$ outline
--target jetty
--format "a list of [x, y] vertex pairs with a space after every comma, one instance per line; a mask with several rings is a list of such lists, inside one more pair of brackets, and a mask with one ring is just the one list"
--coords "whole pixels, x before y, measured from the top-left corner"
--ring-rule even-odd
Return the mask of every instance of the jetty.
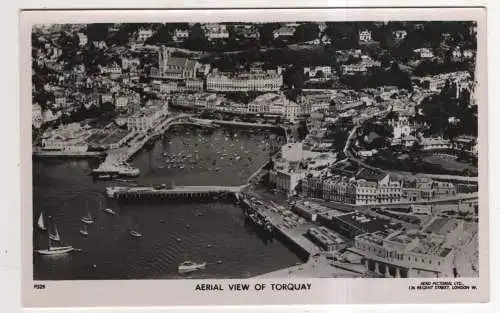
[[128, 145], [113, 149], [108, 150], [106, 158], [99, 166], [99, 167], [93, 170], [93, 174], [107, 173], [112, 172], [117, 172], [120, 167], [143, 148], [146, 143], [156, 137], [164, 133], [169, 127], [180, 124], [192, 123], [198, 125], [202, 125], [196, 121], [192, 122], [190, 114], [180, 114], [180, 115], [172, 116], [165, 119], [160, 122], [148, 131], [143, 133], [138, 133], [133, 136], [132, 139]]
[[182, 197], [192, 199], [218, 197], [222, 195], [234, 195], [238, 198], [238, 193], [242, 191], [247, 185], [237, 186], [181, 186], [169, 187], [165, 185], [161, 185], [159, 186], [143, 186], [125, 187], [121, 186], [109, 187], [106, 188], [106, 194], [109, 198], [120, 199], [173, 199]]

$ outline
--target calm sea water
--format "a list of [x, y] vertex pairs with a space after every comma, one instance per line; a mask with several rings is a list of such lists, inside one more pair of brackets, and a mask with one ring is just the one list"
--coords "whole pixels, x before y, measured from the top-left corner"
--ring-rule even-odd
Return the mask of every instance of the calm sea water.
[[[43, 256], [33, 253], [34, 278], [40, 280], [89, 279], [204, 278], [244, 278], [290, 266], [298, 262], [299, 258], [278, 241], [263, 237], [252, 225], [246, 225], [241, 209], [232, 203], [162, 203], [158, 204], [130, 203], [118, 203], [105, 199], [103, 191], [106, 186], [120, 184], [112, 181], [93, 181], [89, 174], [92, 168], [97, 167], [99, 161], [77, 160], [45, 160], [33, 162], [34, 194], [34, 226], [39, 215], [43, 211], [57, 227], [61, 235], [63, 244], [69, 244], [83, 251], [61, 256]], [[276, 141], [270, 133], [251, 134], [242, 132], [234, 133], [220, 128], [210, 134], [191, 128], [179, 128], [170, 131], [151, 148], [140, 152], [131, 162], [141, 169], [141, 176], [137, 180], [138, 184], [169, 183], [173, 181], [178, 185], [240, 185], [269, 158], [269, 147], [264, 143]], [[177, 266], [186, 260], [208, 263], [207, 269], [184, 276], [178, 275]], [[34, 228], [33, 236], [35, 249], [47, 248], [47, 233]], [[170, 167], [164, 154], [190, 156], [183, 160], [184, 169]], [[89, 211], [96, 221], [88, 226], [89, 235], [85, 237], [78, 232], [84, 226], [79, 219]], [[139, 239], [130, 237], [129, 229], [136, 229], [144, 236]], [[118, 213], [114, 216], [101, 211], [101, 206], [111, 207]], [[207, 169], [220, 167], [219, 173]], [[237, 162], [235, 154], [241, 156]]]

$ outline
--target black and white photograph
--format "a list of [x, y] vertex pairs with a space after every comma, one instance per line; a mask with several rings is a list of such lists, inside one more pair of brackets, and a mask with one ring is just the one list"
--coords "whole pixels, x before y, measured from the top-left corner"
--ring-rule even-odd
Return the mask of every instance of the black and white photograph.
[[341, 278], [478, 277], [478, 104], [475, 97], [477, 33], [474, 21], [300, 22], [276, 23], [131, 23], [39, 24], [32, 28], [33, 266], [34, 280], [158, 279], [288, 277]]
[[[23, 285], [30, 306], [100, 305], [160, 305], [266, 303], [398, 303], [402, 301], [482, 301], [487, 299], [489, 269], [488, 265], [487, 140], [484, 24], [480, 12], [452, 11], [446, 16], [422, 9], [403, 14], [396, 10], [384, 14], [365, 11], [349, 19], [339, 11], [289, 10], [288, 14], [269, 11], [220, 11], [120, 12], [52, 12], [51, 16], [32, 12], [26, 15], [21, 38], [24, 89], [22, 93], [23, 189], [22, 197]], [[132, 290], [156, 290], [140, 297]], [[241, 299], [230, 296], [236, 292], [248, 294]], [[75, 295], [89, 292], [79, 301]], [[101, 296], [111, 289], [107, 301]], [[388, 294], [402, 295], [390, 300]]]

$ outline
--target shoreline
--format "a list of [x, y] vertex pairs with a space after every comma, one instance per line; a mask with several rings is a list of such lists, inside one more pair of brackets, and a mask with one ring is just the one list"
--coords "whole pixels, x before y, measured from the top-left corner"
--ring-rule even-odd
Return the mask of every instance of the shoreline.
[[33, 151], [32, 157], [37, 159], [54, 158], [65, 158], [63, 159], [74, 158], [76, 159], [81, 158], [101, 158], [106, 156], [106, 152], [90, 151], [83, 152], [67, 151]]
[[[260, 212], [269, 219], [273, 227], [274, 237], [284, 245], [293, 253], [303, 260], [303, 263], [298, 264], [266, 273], [250, 277], [253, 278], [276, 278], [297, 277], [320, 278], [338, 278], [342, 277], [346, 278], [363, 277], [369, 274], [362, 264], [345, 263], [336, 261], [328, 260], [319, 247], [311, 241], [307, 239], [304, 235], [308, 228], [318, 226], [309, 221], [298, 229], [292, 229], [286, 228], [282, 225], [284, 221], [282, 216], [269, 210], [265, 210]], [[264, 164], [246, 179], [246, 184], [239, 186], [240, 190], [230, 192], [238, 199], [250, 182], [261, 174], [269, 161]], [[425, 201], [425, 203], [445, 201], [455, 201], [466, 198], [477, 198], [477, 193], [475, 194], [469, 194], [465, 197], [461, 195], [447, 199], [437, 199], [433, 201]], [[130, 154], [130, 157], [141, 150], [146, 142], [151, 139], [149, 135], [142, 139], [143, 145], [135, 145], [135, 153]], [[174, 122], [170, 123], [165, 120], [162, 129], [164, 126], [163, 132], [167, 131], [170, 127], [178, 123]], [[81, 153], [82, 157], [103, 155], [99, 152], [94, 152], [90, 154]], [[405, 203], [401, 202], [393, 205], [407, 205], [416, 204], [420, 202]], [[180, 122], [183, 124], [192, 124], [196, 125], [196, 123]], [[359, 206], [350, 206], [354, 211]], [[237, 126], [231, 123], [224, 126]], [[153, 190], [154, 194], [163, 192]], [[263, 125], [255, 125], [254, 123], [253, 127], [260, 127]], [[48, 154], [57, 157], [59, 154]], [[238, 206], [243, 209], [241, 202]], [[177, 189], [182, 188], [182, 186], [178, 186]], [[282, 128], [280, 126], [272, 128]], [[208, 188], [212, 186], [204, 186]]]

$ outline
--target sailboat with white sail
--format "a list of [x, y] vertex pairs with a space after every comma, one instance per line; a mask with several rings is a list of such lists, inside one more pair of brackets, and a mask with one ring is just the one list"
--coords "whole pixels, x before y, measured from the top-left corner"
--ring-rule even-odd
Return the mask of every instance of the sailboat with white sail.
[[58, 229], [56, 224], [54, 222], [54, 231], [52, 234], [49, 230], [49, 234], [48, 235], [50, 240], [57, 241], [58, 243], [61, 239]]
[[[54, 245], [53, 241], [57, 242], [61, 242], [61, 237], [58, 231], [57, 232], [57, 227], [55, 227], [56, 233], [57, 234], [48, 234], [48, 247], [49, 248], [45, 249], [36, 250], [37, 253], [43, 255], [57, 255], [66, 254], [74, 251], [78, 251], [72, 246]], [[59, 240], [54, 240], [51, 238], [55, 238]]]
[[38, 217], [37, 225], [40, 230], [45, 231], [47, 230], [47, 227], [45, 225], [43, 211], [40, 214], [39, 219]]

